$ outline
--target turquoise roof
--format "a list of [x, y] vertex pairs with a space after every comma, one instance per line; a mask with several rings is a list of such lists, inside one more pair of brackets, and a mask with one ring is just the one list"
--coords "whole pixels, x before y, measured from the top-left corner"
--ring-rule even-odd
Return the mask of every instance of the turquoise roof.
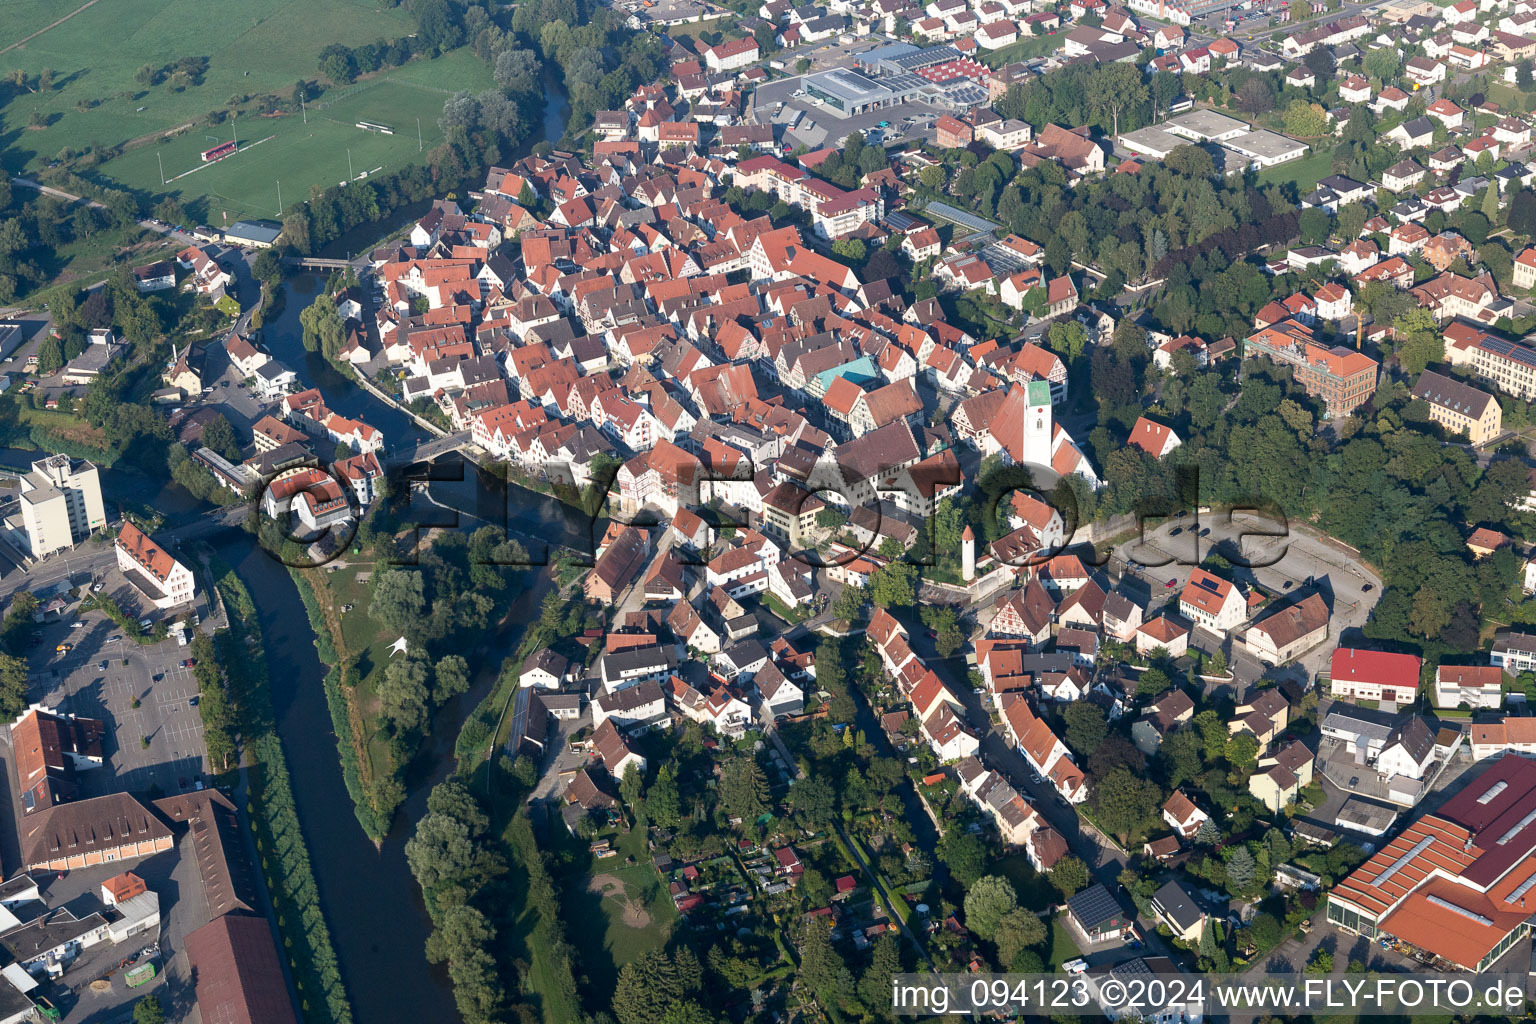
[[814, 376], [823, 394], [835, 378], [844, 377], [859, 385], [878, 379], [879, 373], [876, 363], [868, 355], [822, 372]]

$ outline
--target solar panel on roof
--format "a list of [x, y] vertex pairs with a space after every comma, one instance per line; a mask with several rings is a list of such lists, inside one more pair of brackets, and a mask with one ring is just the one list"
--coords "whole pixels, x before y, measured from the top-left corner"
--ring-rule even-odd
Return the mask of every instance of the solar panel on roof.
[[1429, 902], [1486, 926], [1492, 926], [1494, 922], [1489, 918], [1431, 894], [1425, 896]]
[[1372, 884], [1378, 887], [1384, 884], [1430, 846], [1434, 841], [1434, 836], [1426, 836], [1421, 839], [1409, 850], [1397, 859], [1373, 880]]
[[1487, 791], [1477, 798], [1477, 803], [1484, 805], [1488, 804], [1508, 787], [1507, 781], [1503, 780], [1499, 780], [1492, 785]]

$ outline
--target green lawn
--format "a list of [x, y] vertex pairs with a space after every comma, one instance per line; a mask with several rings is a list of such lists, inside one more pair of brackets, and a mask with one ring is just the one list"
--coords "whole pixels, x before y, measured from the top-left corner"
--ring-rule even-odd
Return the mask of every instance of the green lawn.
[[996, 50], [981, 51], [978, 55], [982, 63], [994, 68], [999, 68], [1009, 63], [1044, 56], [1052, 52], [1060, 45], [1061, 37], [1059, 33], [1053, 35], [1031, 36], [1024, 38], [1013, 44]]
[[1064, 924], [1059, 918], [1051, 922], [1051, 946], [1047, 960], [1047, 969], [1052, 972], [1058, 971], [1063, 963], [1081, 956], [1081, 951], [1077, 948]]
[[997, 863], [998, 871], [1012, 882], [1018, 895], [1020, 905], [1031, 910], [1043, 910], [1060, 900], [1060, 894], [1044, 875], [1034, 869], [1023, 853], [1012, 853]]
[[1310, 152], [1303, 158], [1260, 171], [1258, 177], [1260, 184], [1295, 182], [1299, 196], [1305, 196], [1314, 190], [1319, 180], [1332, 174], [1333, 150], [1329, 148]]
[[[518, 958], [529, 964], [529, 996], [540, 1009], [542, 1018], [547, 1024], [559, 1024], [580, 1018], [580, 1007], [566, 1005], [557, 999], [560, 987], [554, 979], [546, 945], [538, 941], [535, 932], [538, 921], [538, 912], [527, 900], [527, 873], [521, 870], [506, 872], [505, 879], [510, 904], [520, 908], [511, 929], [503, 929], [497, 940], [503, 949], [500, 958], [504, 963]], [[503, 843], [510, 846], [509, 824], [502, 834]], [[574, 937], [581, 929], [568, 926], [567, 934]]]
[[[208, 128], [207, 115], [247, 96], [290, 94], [296, 80], [318, 80], [317, 55], [331, 41], [352, 45], [411, 33], [414, 26], [404, 6], [381, 6], [367, 0], [252, 0], [235, 9], [188, 0], [102, 0], [97, 5], [3, 56], [4, 66], [36, 74], [51, 67], [56, 85], [50, 92], [18, 96], [0, 110], [0, 131], [15, 139], [5, 156], [9, 170], [34, 169], [66, 147], [111, 146], [192, 124], [197, 125], [167, 142], [144, 144], [101, 166], [100, 174], [137, 189], [178, 192], [184, 200], [209, 195], [212, 209], [236, 216], [272, 215], [277, 211], [276, 180], [283, 179], [288, 204], [307, 194], [311, 184], [327, 186], [347, 178], [347, 149], [351, 148], [353, 172], [393, 169], [417, 158], [416, 118], [420, 117], [424, 147], [429, 148], [441, 137], [436, 125], [444, 101], [455, 89], [481, 90], [490, 84], [489, 70], [465, 48], [433, 61], [418, 60], [347, 87], [330, 90], [310, 105], [307, 126], [300, 117], [241, 117], [236, 122], [242, 152], [161, 189], [160, 159], [168, 178], [201, 165], [199, 152], [232, 136], [230, 123]], [[207, 56], [210, 64], [202, 83], [176, 93], [167, 82], [146, 88], [133, 81], [139, 66], [164, 66], [186, 56]], [[51, 21], [39, 0], [0, 0], [0, 48]], [[397, 129], [391, 137], [354, 128], [358, 120], [379, 121]], [[27, 124], [35, 110], [51, 118], [48, 128], [29, 131]], [[72, 8], [52, 7], [54, 18]], [[98, 104], [87, 110], [77, 109], [83, 101]]]
[[[605, 859], [591, 857], [584, 870], [575, 871], [561, 879], [563, 910], [567, 920], [570, 939], [578, 951], [581, 967], [598, 991], [611, 991], [620, 967], [646, 952], [664, 947], [678, 917], [665, 881], [653, 865], [642, 831], [634, 830], [627, 833], [610, 835], [619, 854]], [[603, 898], [585, 888], [594, 875], [612, 875], [624, 884], [628, 898], [641, 902], [651, 921], [643, 928], [632, 927], [623, 920], [625, 902], [614, 896]], [[578, 851], [576, 863], [582, 863], [585, 844], [566, 833], [558, 820], [552, 817], [551, 828]], [[632, 857], [634, 864], [624, 863]]]

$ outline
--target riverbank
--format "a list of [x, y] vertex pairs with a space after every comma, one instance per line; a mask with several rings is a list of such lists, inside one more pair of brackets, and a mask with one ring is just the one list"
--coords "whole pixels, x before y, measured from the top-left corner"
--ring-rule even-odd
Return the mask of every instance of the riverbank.
[[347, 666], [355, 663], [347, 649], [336, 606], [318, 571], [288, 568], [304, 605], [314, 634], [317, 654], [328, 670], [323, 685], [345, 786], [354, 805], [354, 812], [365, 833], [377, 844], [387, 836], [394, 813], [404, 796], [403, 792], [386, 807], [378, 806], [377, 776], [364, 738], [368, 733], [359, 700], [358, 678], [348, 678]]
[[216, 564], [217, 584], [230, 624], [218, 639], [219, 660], [237, 697], [246, 765], [248, 816], [253, 828], [261, 872], [272, 900], [278, 929], [300, 1001], [299, 1011], [308, 1024], [350, 1024], [354, 1019], [319, 896], [307, 845], [299, 822], [286, 756], [274, 729], [275, 719], [261, 628], [250, 594], [231, 568], [221, 562]]
[[[320, 900], [331, 931], [341, 977], [357, 1021], [457, 1021], [446, 971], [430, 966], [423, 953], [432, 926], [406, 861], [403, 845], [410, 828], [397, 828], [379, 844], [365, 835], [352, 812], [352, 801], [345, 785], [324, 694], [326, 667], [320, 660], [311, 627], [296, 586], [285, 568], [244, 533], [233, 535], [217, 549], [246, 585], [257, 611], [269, 677], [275, 727], [289, 769], [297, 819], [309, 851]], [[408, 794], [399, 817], [413, 823], [425, 813], [427, 792], [423, 785]]]

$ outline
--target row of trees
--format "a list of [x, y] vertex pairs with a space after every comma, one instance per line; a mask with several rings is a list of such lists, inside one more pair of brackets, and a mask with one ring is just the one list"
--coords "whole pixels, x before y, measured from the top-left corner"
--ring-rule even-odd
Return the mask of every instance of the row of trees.
[[[428, 797], [428, 809], [405, 848], [406, 860], [423, 892], [433, 928], [427, 943], [427, 956], [432, 962], [447, 964], [459, 1013], [468, 1024], [502, 1021], [506, 994], [492, 951], [496, 944], [495, 909], [487, 900], [487, 885], [507, 868], [489, 830], [489, 818], [470, 790], [454, 777], [436, 786]], [[530, 898], [535, 884], [533, 873], [543, 866], [538, 860], [530, 868]]]

